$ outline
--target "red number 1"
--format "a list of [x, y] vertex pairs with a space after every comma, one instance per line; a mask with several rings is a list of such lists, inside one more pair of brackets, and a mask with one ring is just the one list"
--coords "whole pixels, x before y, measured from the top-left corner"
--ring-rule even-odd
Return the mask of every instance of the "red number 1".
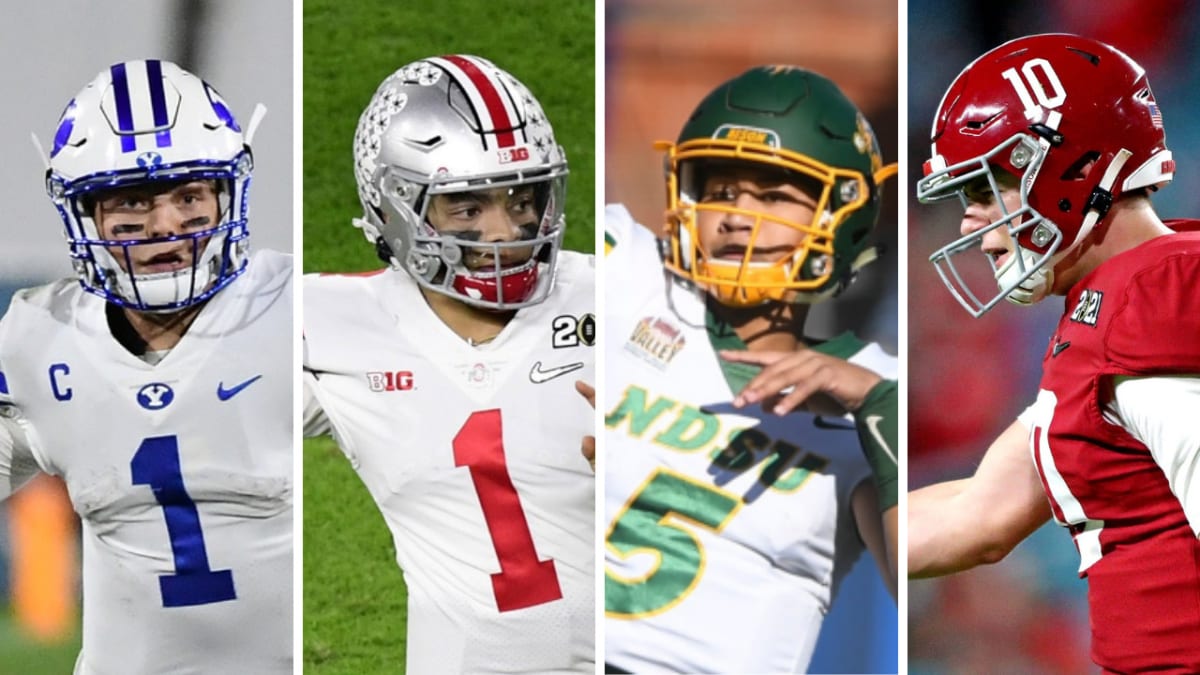
[[511, 611], [546, 603], [563, 598], [553, 560], [539, 561], [521, 503], [507, 470], [502, 437], [501, 413], [499, 409], [473, 412], [452, 441], [456, 466], [466, 466], [469, 470], [502, 572], [490, 576], [499, 612]]

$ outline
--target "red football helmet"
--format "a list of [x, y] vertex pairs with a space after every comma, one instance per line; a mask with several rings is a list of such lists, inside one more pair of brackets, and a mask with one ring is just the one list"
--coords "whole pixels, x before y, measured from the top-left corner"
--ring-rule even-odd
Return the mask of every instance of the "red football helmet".
[[[916, 190], [919, 200], [926, 203], [956, 196], [967, 206], [967, 188], [976, 189], [986, 182], [1004, 217], [939, 249], [930, 258], [953, 295], [977, 318], [1004, 297], [1017, 304], [1031, 304], [1045, 297], [1053, 284], [1053, 265], [1086, 238], [1094, 225], [1106, 215], [1113, 201], [1131, 190], [1157, 187], [1171, 181], [1175, 165], [1166, 146], [1161, 115], [1142, 68], [1125, 54], [1101, 42], [1073, 35], [1053, 34], [1020, 38], [997, 47], [967, 66], [951, 85], [940, 103], [932, 129], [932, 152]], [[994, 271], [1000, 292], [989, 300], [981, 300], [968, 287], [951, 257], [980, 246], [984, 234], [1003, 225], [1011, 236], [1017, 250]], [[996, 167], [1019, 179], [1020, 207], [1010, 213], [1001, 202]]]

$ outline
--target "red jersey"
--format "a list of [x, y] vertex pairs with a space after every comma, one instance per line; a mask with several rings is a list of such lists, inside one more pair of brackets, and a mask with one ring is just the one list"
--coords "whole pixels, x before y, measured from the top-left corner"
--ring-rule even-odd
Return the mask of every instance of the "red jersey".
[[[1147, 447], [1103, 416], [1103, 402], [1111, 397], [1114, 375], [1200, 374], [1200, 232], [1184, 232], [1156, 238], [1106, 261], [1072, 288], [1066, 299], [1065, 312], [1044, 357], [1040, 396], [1032, 411], [1031, 450], [1056, 520], [1070, 530], [1081, 555], [1080, 576], [1088, 578], [1093, 659], [1104, 668], [1122, 672], [1200, 672], [1200, 542], [1190, 528], [1181, 505]], [[1168, 223], [1181, 230], [1191, 223]]]

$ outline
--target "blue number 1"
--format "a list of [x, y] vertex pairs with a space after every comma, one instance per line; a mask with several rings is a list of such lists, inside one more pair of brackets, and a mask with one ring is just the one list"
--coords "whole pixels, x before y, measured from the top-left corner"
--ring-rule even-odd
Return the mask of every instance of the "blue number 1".
[[231, 570], [211, 571], [197, 509], [185, 488], [181, 472], [178, 445], [176, 435], [145, 438], [131, 460], [133, 485], [149, 485], [164, 513], [177, 573], [158, 576], [164, 608], [206, 604], [237, 599]]

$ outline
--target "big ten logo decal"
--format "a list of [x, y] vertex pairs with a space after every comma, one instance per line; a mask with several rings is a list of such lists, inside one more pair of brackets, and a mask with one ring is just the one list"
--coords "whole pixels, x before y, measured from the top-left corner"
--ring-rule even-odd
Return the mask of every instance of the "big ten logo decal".
[[498, 161], [502, 164], [520, 161], [528, 160], [530, 156], [529, 150], [527, 146], [522, 146], [513, 148], [502, 148], [498, 150]]
[[414, 388], [414, 377], [412, 371], [379, 371], [366, 373], [369, 388], [371, 392], [400, 391], [410, 390]]
[[554, 349], [582, 346], [593, 346], [595, 342], [596, 330], [596, 320], [594, 314], [589, 313], [578, 317], [567, 315], [560, 315], [552, 320], [552, 345]]

